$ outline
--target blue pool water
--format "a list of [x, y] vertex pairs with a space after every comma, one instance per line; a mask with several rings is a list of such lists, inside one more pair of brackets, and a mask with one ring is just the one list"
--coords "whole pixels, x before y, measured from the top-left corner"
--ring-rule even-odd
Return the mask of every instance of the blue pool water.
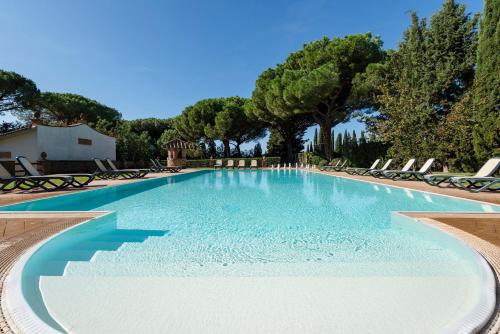
[[[427, 263], [448, 262], [444, 249], [425, 233], [416, 233], [413, 226], [400, 225], [391, 218], [392, 211], [453, 211], [468, 212], [499, 211], [497, 206], [397, 188], [388, 187], [299, 171], [233, 171], [201, 172], [77, 194], [19, 204], [3, 208], [3, 210], [30, 211], [115, 211], [113, 218], [101, 219], [67, 233], [70, 239], [81, 230], [97, 231], [96, 235], [80, 235], [85, 245], [96, 241], [96, 252], [110, 245], [121, 251], [100, 253], [91, 264], [83, 262], [65, 269], [67, 274], [80, 273], [100, 275], [211, 275], [215, 274], [250, 275], [303, 274], [303, 264], [314, 263], [308, 274], [350, 275], [352, 270], [357, 274], [426, 274], [451, 269], [446, 266], [428, 266]], [[83, 253], [79, 244], [71, 241], [65, 248]], [[138, 242], [127, 242], [128, 238], [137, 238]], [[237, 266], [240, 264], [257, 264], [260, 266]], [[334, 262], [337, 266], [323, 265]], [[280, 266], [263, 266], [272, 263]]]
[[393, 211], [500, 212], [499, 207], [475, 202], [294, 170], [269, 171], [206, 171], [182, 175], [19, 204], [1, 208], [10, 211], [110, 211], [114, 213], [72, 229], [47, 243], [32, 256], [24, 270], [23, 291], [35, 310], [44, 313], [37, 282], [39, 276], [84, 277], [265, 277], [282, 276], [347, 277], [400, 276], [423, 277], [472, 277], [479, 275], [471, 254], [449, 237], [433, 229], [394, 216]]

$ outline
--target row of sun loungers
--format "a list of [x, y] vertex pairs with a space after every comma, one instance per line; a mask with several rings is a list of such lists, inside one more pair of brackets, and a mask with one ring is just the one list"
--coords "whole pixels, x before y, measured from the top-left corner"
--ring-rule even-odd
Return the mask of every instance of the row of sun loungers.
[[386, 178], [394, 180], [412, 180], [423, 181], [431, 185], [436, 186], [456, 187], [474, 192], [489, 191], [500, 191], [500, 177], [493, 177], [500, 167], [500, 158], [496, 157], [488, 160], [474, 176], [459, 176], [448, 174], [430, 174], [431, 169], [435, 161], [435, 158], [430, 158], [423, 164], [419, 170], [412, 170], [416, 160], [411, 158], [401, 170], [393, 170], [389, 169], [392, 163], [392, 159], [387, 160], [381, 168], [377, 168], [381, 161], [380, 159], [375, 160], [369, 168], [345, 167], [347, 160], [341, 165], [339, 159], [335, 165], [325, 166], [321, 170], [334, 170], [338, 172], [343, 171], [351, 175], [370, 175], [377, 178]]
[[[216, 160], [216, 161], [214, 165], [214, 169], [231, 168], [235, 168], [242, 169], [247, 168], [245, 159], [240, 160], [239, 159], [237, 167], [236, 165], [235, 167], [234, 160], [228, 160], [226, 166], [223, 165], [223, 161], [220, 159]], [[257, 169], [258, 168], [258, 164], [257, 160], [251, 160], [249, 168], [251, 169], [253, 168]]]
[[181, 167], [169, 167], [162, 165], [158, 159], [150, 160], [153, 164], [150, 169], [118, 169], [111, 159], [106, 159], [105, 161], [109, 167], [106, 167], [103, 161], [99, 159], [93, 159], [97, 169], [94, 173], [73, 173], [42, 175], [31, 163], [26, 157], [20, 156], [15, 158], [23, 170], [25, 174], [24, 176], [12, 176], [1, 163], [0, 166], [0, 191], [24, 190], [41, 189], [47, 191], [51, 191], [60, 190], [70, 186], [77, 188], [84, 187], [97, 178], [104, 179], [127, 179], [142, 178], [150, 172], [165, 172], [176, 173], [180, 171]]

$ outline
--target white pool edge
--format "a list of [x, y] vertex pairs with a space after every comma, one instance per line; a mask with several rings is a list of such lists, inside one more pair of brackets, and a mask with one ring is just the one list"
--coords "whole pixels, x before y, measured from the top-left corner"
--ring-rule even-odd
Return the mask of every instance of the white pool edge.
[[[94, 211], [101, 214], [100, 216], [88, 219], [60, 231], [34, 245], [30, 248], [20, 257], [17, 260], [6, 276], [3, 286], [1, 307], [8, 325], [14, 332], [18, 331], [21, 333], [36, 333], [45, 334], [62, 333], [49, 325], [44, 321], [34, 312], [29, 304], [24, 297], [22, 290], [22, 275], [24, 267], [30, 258], [38, 249], [58, 236], [70, 230], [95, 219], [100, 218], [112, 213], [112, 211]], [[78, 211], [48, 211], [42, 213], [63, 213], [67, 212], [74, 213], [78, 213]], [[30, 211], [30, 213], [35, 213], [38, 211]], [[15, 212], [19, 214], [23, 212]], [[86, 214], [88, 211], [84, 211]]]
[[433, 225], [425, 223], [417, 218], [407, 216], [403, 213], [399, 212], [393, 212], [393, 214], [400, 215], [436, 230], [449, 236], [454, 239], [465, 248], [471, 251], [481, 272], [481, 276], [483, 279], [480, 284], [480, 292], [479, 301], [466, 316], [455, 323], [450, 324], [443, 329], [443, 333], [477, 333], [487, 325], [494, 313], [496, 306], [496, 276], [487, 260], [475, 249], [459, 238], [450, 232]]

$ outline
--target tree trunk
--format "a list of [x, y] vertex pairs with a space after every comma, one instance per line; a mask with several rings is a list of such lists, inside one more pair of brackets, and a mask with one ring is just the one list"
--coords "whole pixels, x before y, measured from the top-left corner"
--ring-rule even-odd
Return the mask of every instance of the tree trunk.
[[224, 156], [225, 158], [229, 158], [230, 156], [230, 147], [229, 140], [225, 139], [222, 140], [224, 147]]
[[293, 140], [294, 140], [293, 136], [287, 135], [285, 139], [287, 151], [287, 160], [286, 162], [290, 163], [294, 162], [293, 145]]
[[326, 159], [329, 161], [333, 158], [332, 157], [331, 134], [332, 122], [331, 120], [327, 118], [322, 121], [320, 125], [323, 139], [324, 147], [324, 151]]
[[236, 143], [236, 148], [238, 156], [239, 157], [243, 156], [241, 154], [240, 144], [238, 143]]

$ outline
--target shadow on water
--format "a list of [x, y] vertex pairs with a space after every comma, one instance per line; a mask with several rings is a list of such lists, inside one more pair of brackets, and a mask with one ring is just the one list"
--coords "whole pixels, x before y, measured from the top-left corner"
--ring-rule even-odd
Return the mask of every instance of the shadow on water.
[[22, 290], [25, 298], [35, 313], [48, 324], [59, 331], [64, 331], [56, 321], [49, 314], [44, 303], [40, 289], [40, 276], [63, 276], [67, 264], [72, 261], [90, 261], [95, 254], [100, 251], [117, 251], [124, 243], [141, 243], [152, 237], [163, 237], [169, 234], [169, 230], [118, 229], [116, 225], [117, 220], [116, 213], [112, 213], [105, 216], [78, 226], [67, 232], [59, 235], [38, 249], [30, 258], [23, 269], [22, 280]]
[[151, 179], [117, 186], [98, 189], [90, 191], [82, 192], [44, 199], [2, 207], [0, 207], [0, 211], [78, 211], [91, 210], [142, 192], [163, 186], [184, 182], [195, 177], [200, 176], [210, 171], [200, 171], [198, 172], [174, 175], [170, 177]]

